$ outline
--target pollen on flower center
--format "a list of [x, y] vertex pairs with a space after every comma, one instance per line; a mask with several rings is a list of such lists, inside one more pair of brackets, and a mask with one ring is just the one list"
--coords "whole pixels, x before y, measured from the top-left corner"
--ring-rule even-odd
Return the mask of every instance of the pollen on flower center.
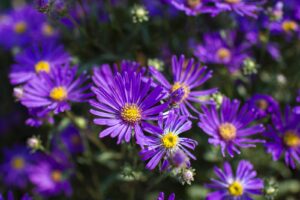
[[233, 4], [240, 3], [241, 0], [224, 0], [228, 3]]
[[286, 32], [296, 31], [298, 28], [298, 26], [296, 22], [291, 20], [287, 20], [283, 22], [282, 25], [282, 29]]
[[67, 93], [66, 89], [64, 87], [58, 86], [60, 87], [55, 87], [51, 90], [50, 95], [50, 97], [54, 100], [58, 101], [62, 101], [66, 99], [67, 99], [68, 94]]
[[12, 167], [15, 169], [20, 169], [24, 168], [25, 164], [25, 162], [23, 158], [18, 156], [18, 157], [13, 158], [11, 162]]
[[53, 27], [46, 23], [46, 25], [45, 23], [42, 27], [42, 31], [44, 35], [48, 36], [52, 36], [54, 33]]
[[62, 179], [62, 175], [61, 171], [58, 170], [54, 170], [53, 172], [52, 170], [51, 177], [54, 182], [60, 182]]
[[184, 94], [181, 99], [181, 101], [182, 101], [188, 97], [190, 92], [190, 89], [189, 88], [186, 84], [177, 82], [172, 86], [171, 92], [173, 92], [181, 88], [183, 89], [184, 93]]
[[123, 120], [129, 123], [135, 123], [141, 120], [141, 111], [139, 107], [137, 105], [133, 104], [127, 104], [122, 108], [121, 112], [121, 116]]
[[162, 143], [164, 147], [170, 149], [176, 147], [178, 143], [178, 136], [175, 134], [171, 132], [168, 133], [164, 135], [163, 136], [161, 139]]
[[229, 185], [228, 190], [230, 194], [230, 195], [235, 196], [241, 196], [243, 193], [243, 187], [241, 183], [237, 181], [234, 181], [233, 183]]
[[262, 100], [258, 100], [256, 103], [258, 107], [259, 108], [263, 110], [266, 110], [268, 107], [268, 102], [266, 100], [260, 99]]
[[283, 138], [285, 144], [290, 147], [296, 147], [300, 146], [300, 137], [293, 131], [289, 131], [291, 130], [287, 131], [286, 131]]
[[21, 21], [21, 22], [16, 23], [14, 26], [14, 31], [19, 34], [21, 34], [25, 32], [27, 28], [27, 26], [26, 22]]
[[185, 0], [187, 1], [187, 5], [191, 8], [195, 8], [196, 7], [200, 4], [201, 4], [201, 0]]
[[50, 66], [49, 62], [45, 61], [42, 60], [35, 64], [35, 70], [37, 73], [42, 72], [44, 72], [49, 73], [50, 71]]
[[227, 141], [229, 141], [236, 138], [236, 128], [233, 124], [229, 123], [224, 123], [219, 126], [219, 133], [222, 138]]
[[230, 59], [231, 55], [231, 53], [229, 49], [225, 48], [221, 47], [223, 48], [218, 49], [217, 53], [217, 57], [222, 60], [229, 59]]

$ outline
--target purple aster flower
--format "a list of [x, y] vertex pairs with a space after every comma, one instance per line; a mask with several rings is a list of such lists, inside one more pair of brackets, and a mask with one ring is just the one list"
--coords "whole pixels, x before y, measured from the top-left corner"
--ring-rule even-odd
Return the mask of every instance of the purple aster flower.
[[[158, 197], [157, 200], [165, 200], [165, 195], [164, 192], [160, 192]], [[175, 200], [175, 194], [173, 193], [171, 194], [170, 194], [168, 198], [166, 200]]]
[[2, 175], [3, 179], [3, 180], [7, 185], [11, 186], [15, 186], [20, 188], [24, 188], [27, 186], [28, 182], [28, 168], [30, 167], [31, 163], [31, 158], [29, 152], [29, 150], [24, 146], [14, 146], [16, 147], [4, 149], [4, 161], [0, 166], [0, 171]]
[[141, 150], [140, 154], [143, 160], [149, 160], [146, 166], [147, 169], [153, 170], [158, 164], [163, 159], [162, 169], [165, 169], [169, 164], [169, 160], [172, 159], [174, 153], [176, 153], [179, 149], [191, 158], [195, 160], [197, 158], [192, 154], [190, 153], [188, 149], [194, 150], [197, 144], [197, 141], [187, 138], [179, 137], [180, 134], [191, 129], [192, 125], [191, 120], [190, 122], [186, 116], [180, 116], [171, 111], [165, 119], [163, 119], [163, 115], [160, 115], [158, 122], [159, 127], [150, 126], [145, 129], [152, 135], [148, 136], [145, 144], [145, 148]]
[[39, 107], [40, 108], [30, 108], [29, 111], [29, 116], [30, 116], [26, 121], [26, 125], [33, 127], [38, 127], [45, 123], [54, 124], [54, 119], [50, 112], [50, 110]]
[[266, 131], [265, 131], [264, 135], [269, 139], [265, 145], [267, 149], [268, 153], [272, 154], [273, 160], [278, 161], [282, 154], [284, 154], [285, 161], [286, 165], [290, 166], [294, 169], [296, 166], [294, 160], [300, 163], [300, 116], [293, 112], [290, 107], [286, 107], [286, 108], [282, 117], [280, 113], [274, 113], [272, 120], [272, 125], [268, 126]]
[[239, 162], [235, 176], [229, 163], [227, 162], [224, 163], [224, 171], [217, 167], [213, 168], [219, 180], [211, 179], [212, 183], [208, 184], [207, 183], [207, 187], [213, 189], [218, 190], [207, 195], [206, 200], [246, 200], [252, 200], [251, 195], [258, 195], [262, 194], [262, 190], [264, 186], [263, 179], [255, 178], [257, 174], [255, 170], [254, 171], [253, 166], [249, 161], [243, 160]]
[[97, 95], [97, 99], [89, 102], [94, 108], [89, 111], [97, 117], [94, 121], [94, 124], [110, 126], [99, 133], [100, 139], [109, 135], [112, 137], [118, 137], [118, 144], [124, 141], [129, 142], [132, 134], [132, 130], [134, 130], [135, 137], [138, 144], [143, 145], [144, 141], [143, 127], [149, 123], [145, 120], [155, 120], [160, 112], [164, 111], [168, 105], [165, 103], [161, 104], [160, 102], [164, 96], [163, 88], [159, 86], [151, 88], [152, 80], [143, 81], [142, 73], [132, 73], [124, 72], [122, 75], [117, 73], [112, 81], [112, 84], [107, 87], [98, 86], [96, 81], [96, 87], [92, 87], [93, 92]]
[[[294, 112], [298, 114], [300, 114], [300, 106], [296, 106], [294, 109]], [[298, 102], [300, 102], [300, 90], [299, 90], [297, 99], [295, 100]]]
[[268, 27], [270, 30], [272, 34], [283, 34], [289, 36], [289, 37], [295, 34], [295, 33], [298, 34], [300, 30], [299, 25], [299, 24], [295, 19], [287, 17], [283, 17], [281, 20], [277, 21], [273, 21], [269, 22]]
[[47, 40], [49, 43], [49, 40], [57, 40], [58, 36], [57, 32], [47, 22], [45, 16], [37, 11], [33, 7], [27, 6], [19, 8], [12, 11], [6, 15], [5, 19], [5, 23], [0, 23], [0, 44], [9, 49], [17, 46], [20, 47], [24, 47], [34, 42], [41, 42]]
[[207, 13], [211, 13], [209, 14], [215, 15], [219, 12], [218, 8], [212, 6], [209, 4], [213, 1], [211, 0], [167, 0], [169, 4], [173, 5], [176, 9], [183, 11], [187, 14], [185, 15], [194, 16], [200, 14]]
[[192, 102], [203, 104], [212, 104], [214, 101], [206, 100], [202, 100], [198, 97], [204, 97], [213, 94], [218, 90], [216, 88], [205, 90], [192, 90], [197, 88], [203, 84], [212, 77], [212, 71], [210, 70], [208, 71], [206, 66], [202, 67], [192, 59], [186, 60], [183, 54], [179, 59], [175, 56], [173, 56], [172, 61], [173, 83], [168, 82], [166, 78], [157, 70], [153, 67], [149, 67], [150, 71], [155, 79], [162, 85], [169, 94], [171, 98], [171, 104], [178, 106], [181, 114], [193, 117], [188, 110], [189, 107], [193, 112], [199, 113], [196, 108], [192, 104]]
[[83, 102], [89, 99], [93, 95], [88, 92], [91, 84], [86, 84], [85, 86], [81, 86], [87, 81], [87, 79], [84, 74], [76, 78], [77, 67], [71, 67], [68, 65], [63, 66], [56, 66], [51, 68], [51, 73], [41, 72], [24, 86], [24, 93], [21, 99], [22, 104], [29, 108], [42, 108], [46, 110], [53, 110], [54, 114], [60, 113], [70, 109], [70, 102]]
[[65, 129], [63, 131], [60, 135], [63, 142], [69, 153], [76, 154], [81, 153], [84, 151], [84, 147], [82, 141], [79, 131], [73, 126], [70, 125]]
[[264, 140], [246, 138], [249, 136], [257, 134], [263, 132], [264, 128], [262, 124], [255, 125], [251, 126], [249, 124], [254, 121], [256, 113], [254, 109], [251, 109], [248, 104], [244, 105], [239, 109], [241, 103], [237, 100], [230, 101], [228, 98], [224, 98], [222, 104], [220, 108], [220, 114], [217, 113], [217, 108], [215, 104], [210, 107], [202, 106], [203, 114], [199, 114], [200, 121], [198, 125], [206, 134], [213, 137], [209, 139], [209, 143], [215, 146], [221, 145], [221, 151], [223, 156], [225, 156], [225, 150], [227, 150], [230, 156], [233, 157], [235, 152], [239, 154], [240, 152], [237, 147], [246, 148], [255, 147], [255, 143], [264, 142]]
[[229, 70], [232, 73], [238, 70], [242, 65], [245, 59], [249, 57], [246, 51], [250, 45], [246, 43], [240, 43], [237, 36], [237, 32], [231, 32], [227, 33], [226, 37], [222, 37], [220, 33], [215, 33], [205, 34], [203, 38], [203, 43], [195, 46], [194, 55], [200, 59], [200, 60], [206, 64], [221, 64], [226, 66]]
[[234, 12], [239, 15], [244, 16], [248, 16], [256, 18], [257, 17], [257, 13], [262, 10], [261, 7], [264, 2], [265, 1], [246, 0], [218, 0], [215, 2], [215, 6], [219, 9], [223, 11], [230, 11]]
[[[7, 195], [7, 199], [6, 200], [14, 200], [15, 199], [13, 194], [10, 190]], [[22, 196], [21, 199], [22, 200], [32, 200], [31, 196], [30, 198], [28, 194], [26, 194]], [[4, 198], [0, 193], [0, 200], [5, 200]]]
[[57, 154], [53, 153], [49, 156], [42, 154], [37, 155], [37, 159], [35, 159], [38, 163], [33, 164], [29, 169], [28, 175], [30, 180], [35, 186], [35, 191], [42, 195], [46, 197], [63, 194], [69, 197], [72, 193], [71, 183], [70, 185], [69, 179], [72, 173], [69, 162], [68, 164], [66, 159], [61, 157], [61, 153]]
[[52, 68], [57, 65], [59, 66], [64, 65], [69, 63], [71, 59], [70, 55], [64, 50], [63, 46], [58, 46], [52, 43], [45, 43], [41, 46], [36, 45], [32, 47], [28, 48], [23, 52], [15, 56], [15, 61], [17, 63], [13, 65], [10, 75], [10, 79], [12, 84], [19, 84], [24, 83], [34, 78], [38, 73], [43, 72], [50, 73]]
[[249, 101], [250, 107], [255, 109], [257, 113], [257, 118], [262, 118], [267, 117], [265, 116], [275, 113], [273, 112], [278, 112], [279, 108], [278, 102], [271, 97], [272, 96], [261, 94], [256, 94], [252, 96]]

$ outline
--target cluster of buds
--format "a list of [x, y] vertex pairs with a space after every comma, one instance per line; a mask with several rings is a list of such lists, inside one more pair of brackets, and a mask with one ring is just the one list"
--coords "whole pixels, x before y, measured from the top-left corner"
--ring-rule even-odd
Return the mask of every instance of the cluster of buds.
[[131, 8], [131, 12], [132, 18], [134, 23], [141, 23], [149, 20], [149, 13], [145, 7], [140, 5], [134, 5], [132, 9]]
[[44, 147], [43, 147], [41, 139], [37, 136], [34, 136], [30, 137], [27, 141], [27, 146], [34, 152], [38, 150], [39, 150], [43, 151], [44, 149]]
[[243, 73], [244, 75], [248, 75], [257, 74], [258, 71], [257, 68], [258, 67], [254, 60], [250, 58], [248, 58], [244, 60], [243, 65]]

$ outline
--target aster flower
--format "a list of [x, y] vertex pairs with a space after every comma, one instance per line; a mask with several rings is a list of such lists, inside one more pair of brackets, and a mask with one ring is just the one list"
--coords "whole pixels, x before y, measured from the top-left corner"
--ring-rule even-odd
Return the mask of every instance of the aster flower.
[[30, 167], [31, 163], [31, 158], [29, 152], [29, 150], [24, 146], [14, 146], [13, 148], [5, 149], [4, 150], [4, 161], [0, 166], [0, 171], [2, 175], [4, 183], [10, 186], [15, 186], [20, 188], [24, 188], [27, 186], [28, 182], [28, 168]]
[[82, 153], [84, 150], [84, 148], [81, 137], [79, 131], [73, 126], [71, 125], [69, 126], [63, 130], [63, 131], [60, 135], [63, 142], [69, 153], [75, 154]]
[[41, 42], [46, 40], [49, 42], [50, 40], [54, 41], [57, 40], [58, 36], [57, 32], [46, 22], [46, 17], [37, 11], [33, 7], [27, 6], [23, 6], [25, 7], [18, 8], [14, 10], [7, 14], [5, 19], [5, 23], [0, 23], [0, 44], [9, 49], [17, 46], [20, 47], [24, 47], [31, 43], [36, 42]]
[[237, 37], [238, 33], [233, 31], [227, 33], [226, 37], [222, 37], [220, 33], [213, 33], [205, 34], [203, 38], [203, 43], [194, 45], [194, 55], [200, 59], [200, 60], [206, 64], [221, 64], [226, 66], [231, 73], [237, 71], [242, 65], [244, 60], [250, 56], [246, 52], [250, 44], [240, 42]]
[[141, 150], [140, 154], [143, 160], [149, 160], [145, 168], [152, 170], [158, 165], [161, 160], [163, 160], [161, 169], [165, 169], [169, 165], [169, 161], [173, 156], [173, 154], [180, 150], [186, 154], [186, 155], [195, 160], [197, 158], [192, 154], [190, 153], [188, 149], [194, 150], [198, 143], [194, 140], [189, 138], [179, 137], [180, 134], [191, 129], [192, 124], [186, 116], [180, 116], [174, 113], [175, 112], [170, 112], [166, 118], [167, 119], [163, 119], [163, 115], [160, 115], [158, 122], [159, 127], [147, 127], [146, 129], [152, 136], [148, 136], [145, 144], [145, 148]]
[[206, 66], [201, 67], [199, 63], [194, 62], [194, 59], [186, 60], [183, 54], [179, 59], [175, 56], [173, 56], [172, 61], [173, 84], [169, 83], [165, 77], [157, 70], [153, 67], [149, 67], [150, 71], [155, 79], [162, 85], [169, 94], [171, 98], [171, 104], [178, 106], [181, 114], [193, 117], [188, 110], [189, 107], [193, 112], [199, 113], [196, 108], [192, 104], [192, 102], [203, 104], [213, 104], [213, 101], [209, 100], [202, 100], [198, 98], [203, 97], [213, 94], [218, 90], [216, 88], [205, 90], [193, 90], [203, 84], [212, 77], [212, 71], [210, 70], [208, 71]]
[[217, 113], [217, 109], [215, 105], [208, 107], [202, 106], [203, 113], [199, 117], [200, 121], [198, 125], [206, 134], [213, 137], [209, 139], [209, 143], [215, 146], [220, 145], [223, 156], [225, 156], [225, 150], [227, 150], [230, 156], [233, 157], [235, 152], [239, 154], [240, 150], [236, 147], [246, 148], [255, 147], [255, 143], [263, 143], [265, 140], [246, 138], [249, 136], [257, 134], [263, 132], [264, 128], [262, 124], [254, 125], [249, 125], [256, 118], [255, 110], [250, 108], [248, 104], [244, 105], [239, 109], [241, 103], [237, 100], [229, 101], [231, 100], [225, 97], [220, 108], [220, 114]]
[[232, 11], [239, 15], [243, 16], [247, 16], [256, 18], [257, 17], [257, 13], [262, 10], [261, 7], [264, 2], [264, 1], [245, 0], [218, 0], [215, 2], [215, 6], [219, 9], [223, 11]]
[[[296, 106], [294, 109], [294, 112], [298, 114], [300, 114], [300, 106]], [[296, 100], [298, 102], [300, 102], [300, 89], [298, 93], [299, 93], [299, 94]]]
[[52, 115], [50, 110], [39, 107], [37, 108], [31, 108], [28, 110], [29, 116], [29, 118], [25, 121], [26, 125], [33, 127], [40, 127], [42, 124], [47, 123], [52, 124], [54, 123], [54, 119]]
[[167, 0], [168, 3], [172, 5], [177, 9], [185, 12], [186, 15], [193, 16], [200, 14], [207, 13], [211, 13], [209, 14], [216, 15], [219, 11], [219, 9], [208, 4], [214, 1], [210, 0]]
[[273, 112], [278, 112], [279, 106], [277, 101], [272, 98], [271, 96], [262, 94], [255, 94], [248, 100], [250, 107], [254, 108], [256, 110], [257, 114], [257, 118], [262, 118], [267, 117], [265, 116], [275, 113]]
[[296, 168], [295, 161], [300, 162], [300, 116], [293, 112], [290, 107], [286, 107], [283, 116], [279, 113], [274, 113], [272, 120], [272, 125], [268, 126], [266, 131], [265, 131], [264, 135], [269, 139], [265, 145], [267, 149], [268, 153], [272, 154], [273, 160], [278, 161], [282, 154], [284, 154], [285, 161], [286, 165], [291, 166], [289, 167]]
[[63, 153], [56, 152], [51, 154], [51, 156], [47, 156], [43, 154], [38, 154], [35, 160], [38, 161], [30, 167], [28, 173], [29, 178], [31, 182], [35, 185], [35, 190], [40, 194], [46, 197], [63, 194], [69, 197], [72, 193], [71, 183], [70, 185], [69, 179], [72, 173], [71, 172], [70, 164], [68, 162], [66, 158], [62, 157]]
[[258, 195], [262, 194], [262, 190], [264, 186], [262, 179], [256, 178], [256, 172], [253, 168], [253, 165], [249, 161], [243, 160], [239, 162], [235, 176], [233, 173], [232, 169], [229, 163], [227, 162], [224, 163], [224, 172], [222, 169], [215, 167], [214, 170], [219, 180], [211, 179], [212, 183], [207, 185], [207, 187], [212, 189], [216, 189], [217, 191], [208, 194], [205, 200], [244, 200], [242, 199], [252, 200], [252, 195]]
[[135, 137], [138, 144], [142, 145], [144, 141], [143, 127], [149, 123], [145, 120], [155, 120], [160, 112], [164, 111], [167, 106], [167, 103], [159, 104], [165, 94], [163, 92], [163, 88], [159, 86], [151, 87], [152, 80], [143, 81], [142, 73], [132, 73], [124, 72], [122, 75], [117, 73], [112, 81], [112, 85], [108, 85], [108, 87], [92, 87], [93, 92], [97, 95], [97, 100], [91, 100], [90, 103], [94, 108], [89, 111], [97, 117], [94, 121], [94, 124], [110, 126], [99, 133], [100, 139], [109, 135], [112, 137], [118, 137], [118, 144], [124, 141], [129, 142], [132, 134], [132, 130], [134, 130]]
[[93, 95], [87, 91], [90, 89], [90, 84], [86, 84], [85, 86], [81, 86], [87, 81], [87, 79], [84, 74], [76, 78], [77, 67], [71, 67], [68, 65], [63, 66], [56, 66], [51, 68], [51, 73], [42, 72], [37, 76], [30, 81], [24, 87], [24, 94], [21, 100], [22, 104], [29, 108], [41, 108], [46, 110], [50, 110], [57, 114], [65, 111], [70, 110], [70, 102], [83, 102], [89, 99]]
[[[7, 195], [7, 199], [6, 200], [14, 200], [15, 199], [13, 194], [10, 190]], [[22, 200], [32, 200], [31, 196], [30, 198], [28, 194], [26, 194], [22, 196], [21, 199]], [[0, 200], [5, 200], [4, 198], [0, 193]]]
[[298, 21], [292, 18], [284, 16], [281, 20], [277, 21], [272, 21], [267, 24], [267, 25], [270, 30], [272, 34], [283, 34], [289, 36], [295, 35], [295, 34], [299, 33], [300, 30], [299, 23]]
[[[165, 200], [165, 195], [163, 192], [160, 192], [158, 197], [157, 200]], [[173, 193], [171, 194], [170, 194], [168, 198], [166, 200], [175, 200], [175, 194]]]
[[10, 75], [10, 79], [12, 84], [18, 84], [25, 83], [34, 78], [38, 73], [43, 72], [50, 73], [52, 68], [55, 66], [59, 66], [64, 65], [69, 63], [71, 59], [70, 55], [64, 50], [63, 46], [59, 46], [55, 44], [51, 43], [45, 43], [41, 46], [36, 45], [32, 47], [28, 48], [21, 53], [16, 55], [15, 60], [16, 64], [13, 65]]

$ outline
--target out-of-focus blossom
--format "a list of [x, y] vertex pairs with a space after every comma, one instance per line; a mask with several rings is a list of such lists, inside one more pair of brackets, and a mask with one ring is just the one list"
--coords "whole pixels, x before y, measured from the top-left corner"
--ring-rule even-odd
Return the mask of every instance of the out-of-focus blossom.
[[221, 10], [211, 4], [214, 1], [212, 0], [167, 0], [168, 3], [172, 5], [177, 9], [185, 12], [186, 15], [193, 16], [200, 14], [204, 14], [208, 13], [214, 16], [214, 15], [218, 14]]
[[90, 84], [82, 85], [87, 81], [86, 74], [81, 74], [77, 79], [76, 77], [77, 67], [71, 67], [68, 65], [63, 66], [58, 66], [52, 67], [50, 73], [44, 72], [40, 72], [38, 76], [29, 81], [24, 87], [24, 94], [21, 100], [22, 104], [29, 108], [39, 108], [52, 111], [56, 114], [69, 110], [71, 107], [70, 103], [77, 102], [83, 102], [88, 100], [92, 95], [89, 91], [90, 87]]
[[[300, 114], [300, 106], [296, 106], [294, 109], [294, 112], [298, 114]], [[296, 100], [299, 104], [300, 102], [300, 89], [299, 91], [298, 94], [299, 92], [297, 99]]]
[[268, 153], [272, 154], [273, 160], [278, 161], [282, 154], [284, 154], [285, 164], [293, 168], [297, 167], [296, 166], [295, 161], [300, 162], [300, 116], [293, 112], [290, 107], [286, 107], [283, 116], [279, 113], [273, 113], [272, 121], [272, 125], [268, 126], [264, 134], [268, 139], [265, 145], [267, 149]]
[[125, 71], [122, 75], [118, 73], [113, 77], [112, 84], [107, 87], [98, 87], [96, 82], [96, 87], [91, 87], [97, 98], [96, 100], [91, 100], [90, 103], [94, 108], [89, 111], [97, 117], [94, 121], [94, 124], [110, 126], [103, 130], [99, 135], [101, 138], [109, 135], [114, 138], [118, 136], [118, 144], [124, 141], [129, 142], [131, 138], [133, 129], [137, 144], [143, 145], [145, 141], [144, 142], [143, 126], [150, 124], [145, 120], [153, 120], [157, 119], [159, 113], [164, 111], [168, 105], [165, 103], [161, 104], [160, 102], [164, 96], [163, 89], [161, 86], [151, 87], [152, 83], [150, 79], [143, 81], [142, 73], [129, 73]]
[[253, 168], [253, 165], [248, 161], [243, 160], [239, 162], [235, 175], [228, 161], [224, 163], [224, 170], [216, 167], [215, 166], [214, 170], [219, 180], [211, 179], [211, 183], [206, 185], [208, 188], [215, 189], [216, 191], [208, 194], [205, 200], [241, 200], [243, 199], [252, 200], [252, 195], [262, 195], [262, 190], [264, 186], [263, 180], [259, 178], [256, 178], [256, 172]]
[[215, 33], [205, 34], [203, 38], [203, 43], [195, 45], [194, 55], [198, 57], [200, 60], [206, 64], [222, 64], [226, 66], [232, 73], [236, 71], [241, 68], [245, 59], [249, 57], [247, 50], [249, 48], [249, 44], [245, 43], [241, 43], [237, 38], [237, 32], [230, 32], [224, 37], [219, 33]]
[[225, 98], [220, 108], [220, 114], [218, 114], [215, 104], [210, 107], [202, 106], [203, 113], [199, 117], [200, 121], [198, 124], [201, 129], [208, 135], [212, 137], [207, 141], [215, 146], [221, 146], [221, 151], [223, 156], [225, 156], [225, 149], [232, 158], [235, 152], [236, 153], [240, 154], [240, 150], [236, 147], [245, 148], [253, 147], [257, 146], [253, 143], [264, 143], [264, 140], [256, 139], [251, 139], [247, 137], [253, 135], [263, 132], [264, 128], [262, 124], [252, 125], [251, 127], [250, 123], [254, 121], [256, 114], [254, 109], [253, 109], [247, 104], [243, 106], [239, 109], [241, 103], [237, 100], [229, 101], [231, 99]]
[[12, 67], [11, 72], [9, 76], [12, 84], [21, 84], [33, 79], [35, 76], [41, 72], [50, 73], [54, 66], [59, 66], [64, 65], [69, 63], [71, 59], [70, 55], [64, 50], [63, 46], [59, 46], [50, 42], [51, 43], [45, 43], [41, 46], [35, 45], [25, 50], [21, 53], [15, 56], [15, 63]]
[[172, 61], [173, 85], [164, 77], [164, 75], [153, 67], [149, 67], [150, 71], [156, 80], [162, 85], [172, 98], [170, 103], [174, 106], [178, 106], [181, 114], [186, 116], [193, 117], [187, 108], [198, 114], [199, 112], [192, 104], [192, 102], [202, 104], [213, 104], [213, 101], [209, 100], [203, 100], [199, 97], [204, 97], [212, 94], [216, 92], [217, 88], [210, 89], [204, 90], [193, 90], [203, 84], [212, 77], [212, 70], [207, 70], [206, 66], [201, 67], [200, 63], [195, 62], [194, 59], [185, 59], [184, 54], [178, 58], [173, 55]]
[[66, 158], [61, 157], [63, 153], [52, 153], [50, 157], [43, 154], [38, 155], [35, 160], [37, 162], [29, 168], [28, 175], [30, 180], [35, 186], [35, 191], [42, 195], [46, 197], [58, 195], [63, 194], [69, 197], [72, 193], [72, 189], [71, 185], [69, 181], [70, 177], [72, 174], [72, 169]]
[[[2, 195], [1, 193], [0, 195], [0, 200], [13, 200], [15, 199], [13, 194], [10, 190], [7, 195], [7, 198], [5, 199]], [[20, 200], [32, 200], [32, 198], [27, 194], [26, 194], [22, 196]]]
[[4, 182], [9, 186], [15, 186], [20, 188], [24, 188], [27, 186], [28, 182], [28, 168], [30, 167], [32, 158], [31, 157], [29, 153], [29, 150], [24, 146], [15, 146], [12, 148], [8, 148], [4, 149], [4, 158], [3, 162], [0, 166], [0, 172]]
[[29, 126], [34, 127], [38, 127], [42, 125], [43, 124], [47, 123], [52, 124], [54, 123], [54, 119], [50, 112], [51, 112], [51, 110], [42, 108], [43, 107], [38, 107], [40, 108], [29, 108], [28, 111], [29, 117], [26, 121], [26, 124]]
[[161, 114], [160, 118], [158, 120], [159, 127], [148, 127], [146, 130], [152, 135], [147, 138], [145, 145], [145, 148], [141, 150], [140, 154], [143, 160], [149, 160], [146, 166], [147, 169], [153, 170], [158, 164], [163, 159], [162, 168], [163, 169], [170, 165], [169, 161], [173, 154], [180, 150], [186, 154], [186, 155], [195, 160], [197, 158], [192, 154], [190, 153], [188, 149], [194, 150], [198, 143], [194, 140], [189, 138], [179, 137], [180, 134], [191, 129], [192, 122], [185, 116], [179, 116], [173, 112], [170, 112], [165, 120]]
[[170, 196], [165, 198], [165, 196], [164, 192], [160, 192], [158, 197], [157, 200], [175, 200], [175, 194], [173, 193], [169, 195]]
[[263, 118], [270, 114], [277, 113], [279, 110], [279, 106], [277, 101], [272, 97], [268, 95], [260, 94], [254, 94], [249, 100], [250, 107], [254, 108], [256, 110], [257, 114], [257, 118]]
[[67, 149], [67, 151], [73, 154], [82, 153], [84, 150], [84, 148], [81, 136], [80, 135], [79, 130], [78, 130], [73, 126], [67, 126], [69, 127], [65, 128], [61, 134], [61, 138], [64, 144]]

